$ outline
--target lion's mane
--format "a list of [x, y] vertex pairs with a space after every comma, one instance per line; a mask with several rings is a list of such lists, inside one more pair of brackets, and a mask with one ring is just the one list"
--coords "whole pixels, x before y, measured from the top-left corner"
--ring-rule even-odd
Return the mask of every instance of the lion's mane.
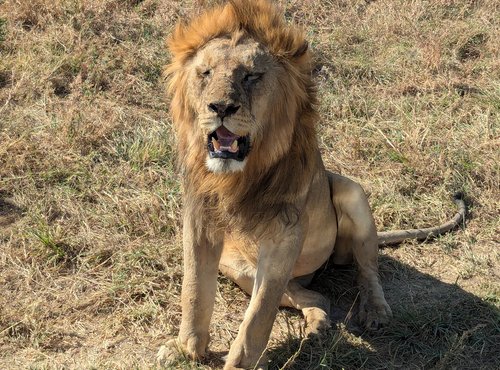
[[[307, 188], [320, 162], [314, 125], [318, 118], [314, 108], [316, 101], [314, 84], [311, 79], [311, 57], [302, 30], [286, 24], [280, 11], [266, 0], [231, 0], [224, 6], [219, 6], [187, 23], [177, 25], [168, 43], [172, 56], [172, 61], [165, 71], [169, 80], [168, 91], [172, 98], [171, 107], [178, 148], [178, 160], [184, 180], [186, 212], [197, 212], [200, 216], [219, 221], [220, 227], [234, 226], [244, 232], [252, 231], [278, 217], [286, 224], [294, 222], [297, 209], [297, 200]], [[273, 92], [273, 100], [268, 102], [273, 108], [264, 136], [253, 141], [247, 164], [243, 172], [227, 174], [213, 174], [205, 168], [206, 138], [200, 133], [196, 120], [196, 114], [187, 94], [188, 75], [186, 71], [186, 65], [199, 49], [211, 40], [220, 37], [231, 37], [243, 31], [267, 48], [283, 67], [280, 83]]]

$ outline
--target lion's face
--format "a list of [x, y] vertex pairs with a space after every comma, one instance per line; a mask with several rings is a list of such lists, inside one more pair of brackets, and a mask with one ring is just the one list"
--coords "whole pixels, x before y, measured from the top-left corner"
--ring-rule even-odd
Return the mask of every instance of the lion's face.
[[214, 173], [229, 173], [243, 170], [254, 144], [262, 140], [269, 120], [269, 102], [274, 100], [272, 95], [281, 67], [268, 52], [250, 37], [244, 37], [237, 40], [226, 38], [218, 38], [211, 41], [198, 51], [189, 66], [187, 93], [194, 104], [191, 108], [195, 111], [197, 125], [207, 144], [206, 167]]

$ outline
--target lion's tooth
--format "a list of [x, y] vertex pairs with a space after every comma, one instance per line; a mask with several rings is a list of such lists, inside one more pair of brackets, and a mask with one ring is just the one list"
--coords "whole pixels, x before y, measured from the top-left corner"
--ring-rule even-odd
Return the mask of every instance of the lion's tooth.
[[236, 141], [235, 139], [231, 145], [231, 149], [235, 151], [238, 149], [238, 144], [237, 139]]
[[220, 145], [218, 141], [213, 137], [212, 138], [212, 143], [214, 147], [214, 149], [219, 150], [220, 150]]

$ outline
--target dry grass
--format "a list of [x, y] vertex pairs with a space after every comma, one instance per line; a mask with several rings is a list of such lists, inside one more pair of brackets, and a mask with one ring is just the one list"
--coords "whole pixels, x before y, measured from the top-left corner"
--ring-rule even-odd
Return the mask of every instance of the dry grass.
[[[65, 368], [153, 368], [156, 349], [178, 329], [181, 264], [179, 221], [180, 198], [179, 178], [173, 167], [174, 146], [161, 72], [169, 57], [162, 43], [176, 20], [198, 11], [200, 4], [215, 1], [103, 0], [0, 0], [0, 290], [0, 368], [60, 369]], [[331, 297], [338, 326], [324, 339], [301, 341], [300, 314], [286, 309], [279, 312], [270, 347], [271, 368], [307, 369], [324, 368], [427, 368], [498, 368], [500, 361], [499, 165], [500, 79], [500, 8], [496, 0], [367, 1], [327, 0], [282, 0], [288, 20], [303, 24], [317, 57], [315, 72], [321, 98], [319, 134], [326, 166], [360, 181], [367, 188], [379, 229], [433, 225], [454, 213], [450, 195], [457, 190], [466, 192], [471, 210], [466, 228], [427, 244], [407, 243], [381, 252], [381, 271], [388, 301], [395, 313], [393, 323], [376, 334], [361, 333], [350, 309], [356, 298], [353, 270], [324, 271], [315, 281], [315, 287]], [[221, 277], [212, 331], [214, 355], [199, 368], [216, 368], [222, 364], [220, 357], [234, 337], [249, 297]], [[189, 364], [180, 359], [179, 368], [193, 368]]]

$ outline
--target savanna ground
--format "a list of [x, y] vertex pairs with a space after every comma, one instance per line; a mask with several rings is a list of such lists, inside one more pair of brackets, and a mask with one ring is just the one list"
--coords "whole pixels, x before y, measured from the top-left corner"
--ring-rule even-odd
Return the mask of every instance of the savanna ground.
[[[176, 333], [180, 319], [179, 297], [182, 274], [180, 222], [181, 191], [174, 163], [174, 143], [161, 69], [170, 59], [163, 42], [175, 22], [199, 11], [202, 1], [144, 0], [0, 0], [0, 368], [46, 369], [81, 368], [154, 368], [157, 348]], [[500, 6], [496, 0], [351, 0], [281, 0], [287, 19], [303, 25], [316, 56], [314, 75], [319, 86], [321, 121], [317, 127], [326, 166], [361, 182], [368, 193], [379, 230], [434, 225], [452, 216], [455, 210], [450, 196], [457, 191], [465, 192], [470, 211], [466, 226], [426, 244], [413, 242], [381, 250], [381, 277], [395, 317], [387, 327], [375, 333], [365, 333], [355, 324], [356, 296], [354, 268], [322, 271], [313, 285], [331, 298], [336, 326], [321, 340], [302, 340], [300, 313], [280, 309], [269, 347], [272, 369], [360, 368], [443, 369], [491, 369], [500, 367], [499, 277], [499, 234]], [[178, 368], [217, 368], [236, 332], [249, 298], [221, 276], [212, 326], [212, 356], [198, 366], [179, 360]]]

